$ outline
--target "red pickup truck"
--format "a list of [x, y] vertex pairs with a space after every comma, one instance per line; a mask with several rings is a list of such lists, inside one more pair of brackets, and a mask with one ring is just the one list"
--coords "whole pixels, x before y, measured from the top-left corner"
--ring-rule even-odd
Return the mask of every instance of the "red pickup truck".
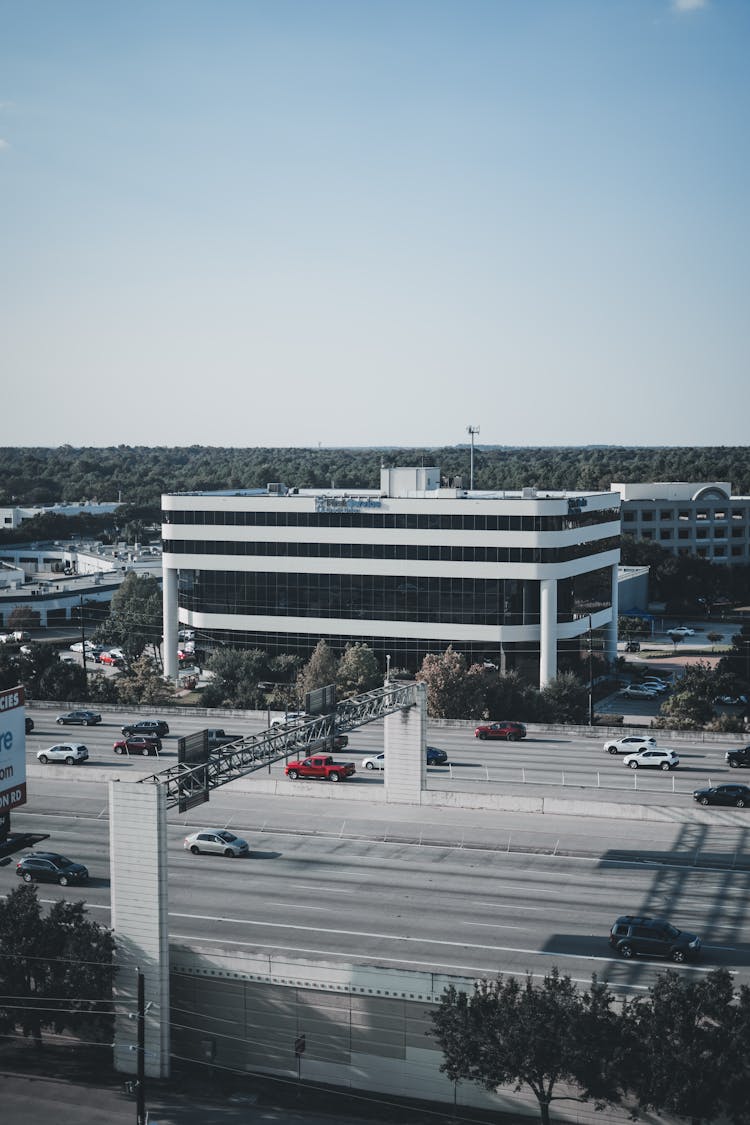
[[292, 780], [299, 778], [322, 778], [333, 782], [337, 782], [351, 776], [355, 773], [355, 767], [353, 762], [344, 763], [337, 762], [329, 755], [318, 754], [307, 758], [301, 761], [293, 761], [288, 763], [285, 768], [285, 773]]

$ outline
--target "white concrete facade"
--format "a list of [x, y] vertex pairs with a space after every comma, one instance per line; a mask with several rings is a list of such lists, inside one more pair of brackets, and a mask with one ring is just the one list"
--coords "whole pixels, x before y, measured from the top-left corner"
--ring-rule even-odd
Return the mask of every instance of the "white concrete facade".
[[[590, 629], [612, 624], [611, 597], [619, 559], [619, 500], [610, 493], [516, 492], [483, 493], [439, 486], [438, 469], [384, 469], [379, 491], [287, 490], [281, 486], [245, 493], [165, 495], [162, 500], [165, 672], [177, 675], [177, 618], [207, 636], [219, 636], [226, 643], [244, 635], [243, 643], [283, 649], [284, 642], [313, 646], [322, 637], [341, 649], [347, 641], [362, 641], [415, 671], [425, 651], [439, 651], [452, 643], [473, 660], [493, 656], [494, 662], [535, 661], [541, 687], [558, 673], [560, 645], [571, 644]], [[614, 660], [615, 648], [608, 633], [608, 656]]]
[[710, 481], [705, 482], [662, 482], [612, 483], [611, 491], [620, 495], [622, 503], [622, 532], [640, 541], [652, 541], [672, 554], [702, 557], [717, 565], [737, 566], [750, 564], [750, 496], [732, 496], [730, 481]]

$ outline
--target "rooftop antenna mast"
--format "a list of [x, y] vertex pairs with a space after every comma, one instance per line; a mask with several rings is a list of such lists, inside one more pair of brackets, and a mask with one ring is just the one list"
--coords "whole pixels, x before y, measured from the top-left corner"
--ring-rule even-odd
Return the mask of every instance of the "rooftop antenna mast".
[[467, 432], [470, 436], [471, 442], [470, 465], [470, 490], [474, 490], [474, 442], [475, 436], [479, 434], [480, 430], [480, 426], [469, 425], [467, 428]]

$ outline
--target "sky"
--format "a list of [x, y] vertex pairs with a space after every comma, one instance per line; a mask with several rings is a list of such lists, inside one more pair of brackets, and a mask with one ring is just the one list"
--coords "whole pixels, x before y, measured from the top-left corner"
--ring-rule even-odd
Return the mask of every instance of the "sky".
[[479, 445], [747, 445], [750, 403], [748, 279], [750, 272], [750, 3], [746, 0], [202, 0], [0, 0], [0, 360], [2, 375], [1, 445], [436, 446], [466, 442], [468, 425], [479, 426]]

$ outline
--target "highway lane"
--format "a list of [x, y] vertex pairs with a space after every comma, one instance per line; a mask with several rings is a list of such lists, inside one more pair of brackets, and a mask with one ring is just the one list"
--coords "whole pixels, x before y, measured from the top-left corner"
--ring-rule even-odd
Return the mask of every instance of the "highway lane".
[[[623, 822], [553, 823], [560, 833], [556, 846], [538, 817], [504, 816], [466, 810], [388, 810], [315, 810], [316, 800], [233, 798], [230, 785], [206, 809], [169, 817], [169, 924], [172, 939], [262, 954], [475, 975], [499, 972], [544, 973], [554, 964], [585, 982], [594, 970], [620, 989], [643, 989], [665, 965], [658, 963], [626, 963], [610, 958], [607, 937], [612, 920], [621, 912], [666, 913], [677, 925], [701, 934], [707, 949], [700, 966], [679, 969], [691, 973], [724, 964], [750, 983], [748, 924], [750, 871], [731, 870], [732, 854], [744, 844], [745, 829], [723, 829], [711, 841], [703, 867], [682, 863], [702, 837], [699, 826], [649, 826], [645, 848], [640, 828]], [[104, 786], [43, 783], [46, 790], [13, 816], [15, 828], [51, 832], [50, 846], [88, 864], [93, 880], [87, 888], [39, 887], [42, 899], [85, 898], [96, 920], [109, 922], [108, 832]], [[200, 825], [228, 822], [251, 841], [251, 856], [244, 860], [189, 855], [181, 845], [186, 830]], [[365, 818], [358, 837], [337, 832], [342, 815]], [[18, 885], [13, 866], [0, 869], [0, 893]], [[511, 832], [521, 850], [504, 846]]]
[[[676, 746], [681, 764], [675, 771], [629, 770], [622, 757], [603, 753], [603, 734], [532, 733], [521, 743], [476, 741], [471, 728], [428, 728], [428, 742], [449, 752], [449, 766], [427, 768], [428, 787], [486, 792], [503, 791], [537, 794], [582, 788], [599, 790], [603, 799], [641, 801], [684, 805], [695, 788], [742, 776], [739, 771], [730, 771], [724, 760], [725, 745], [682, 741]], [[170, 734], [164, 740], [160, 758], [119, 757], [111, 749], [128, 715], [103, 712], [104, 722], [94, 727], [62, 727], [55, 725], [53, 712], [30, 709], [36, 728], [27, 738], [27, 757], [33, 761], [37, 750], [58, 741], [82, 741], [89, 747], [90, 761], [79, 767], [45, 766], [53, 777], [68, 769], [116, 769], [124, 775], [155, 771], [177, 763], [177, 738], [201, 728], [201, 724], [217, 721], [169, 714]], [[383, 750], [383, 723], [373, 723], [351, 733], [349, 747], [337, 756], [361, 764], [362, 758]], [[382, 773], [361, 769], [347, 784], [383, 785]], [[257, 733], [265, 724], [259, 721], [230, 722], [225, 729], [238, 734]], [[283, 777], [283, 762], [271, 766], [272, 777]]]

